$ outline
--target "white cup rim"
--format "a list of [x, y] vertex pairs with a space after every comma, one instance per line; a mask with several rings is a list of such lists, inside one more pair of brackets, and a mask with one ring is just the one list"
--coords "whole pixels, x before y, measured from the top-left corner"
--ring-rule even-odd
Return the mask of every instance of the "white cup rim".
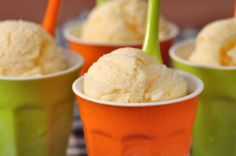
[[200, 68], [207, 69], [224, 70], [236, 70], [236, 66], [219, 66], [205, 65], [201, 65], [192, 63], [180, 57], [177, 53], [178, 49], [187, 45], [195, 45], [196, 39], [190, 39], [183, 41], [175, 43], [173, 46], [172, 45], [169, 51], [170, 58], [173, 60], [175, 60], [182, 63], [183, 64], [185, 64], [189, 66]]
[[[68, 22], [67, 22], [64, 27], [63, 30], [63, 36], [64, 36], [66, 40], [71, 41], [77, 43], [88, 45], [103, 46], [113, 47], [114, 46], [137, 46], [142, 45], [142, 41], [132, 42], [126, 42], [108, 43], [110, 44], [104, 43], [94, 42], [86, 40], [84, 40], [78, 37], [71, 34], [71, 32], [70, 32], [73, 27], [80, 25], [82, 25], [84, 20], [81, 21], [77, 20], [72, 20]], [[179, 34], [179, 30], [178, 26], [174, 23], [169, 21], [167, 21], [169, 27], [171, 31], [170, 32], [167, 36], [160, 40], [160, 42], [164, 42], [174, 38]]]
[[82, 67], [83, 63], [84, 63], [84, 59], [78, 54], [69, 50], [63, 49], [61, 47], [61, 51], [62, 51], [68, 56], [66, 56], [69, 61], [69, 56], [74, 58], [76, 61], [76, 63], [70, 67], [64, 70], [57, 72], [45, 75], [40, 76], [36, 76], [20, 77], [14, 77], [4, 76], [0, 76], [0, 80], [13, 81], [18, 81], [35, 80], [39, 80], [51, 78], [57, 77], [62, 75], [66, 75], [67, 74], [75, 71]]
[[80, 97], [86, 100], [99, 104], [111, 106], [122, 107], [141, 107], [158, 106], [163, 105], [174, 104], [179, 102], [186, 101], [195, 97], [199, 95], [203, 91], [204, 87], [203, 81], [198, 78], [198, 77], [191, 74], [187, 72], [181, 71], [176, 71], [181, 75], [187, 77], [194, 81], [197, 85], [196, 89], [190, 94], [186, 95], [186, 96], [171, 100], [157, 102], [139, 103], [135, 103], [129, 104], [131, 103], [113, 102], [105, 101], [96, 99], [86, 95], [78, 88], [79, 84], [80, 84], [83, 82], [84, 76], [79, 77], [78, 79], [74, 81], [72, 88], [75, 94]]

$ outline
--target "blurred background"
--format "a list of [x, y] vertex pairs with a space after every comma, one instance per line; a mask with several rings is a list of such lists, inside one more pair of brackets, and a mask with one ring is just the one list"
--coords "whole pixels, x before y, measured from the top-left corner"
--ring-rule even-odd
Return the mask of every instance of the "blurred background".
[[[222, 18], [230, 17], [233, 16], [234, 0], [162, 0], [161, 5], [162, 14], [168, 19], [178, 24], [181, 28], [192, 27], [200, 27], [211, 21]], [[39, 22], [42, 20], [45, 9], [48, 0], [0, 0], [0, 20], [9, 19], [21, 19], [34, 21]], [[85, 11], [90, 9], [95, 5], [95, 0], [62, 0], [63, 3], [61, 7], [59, 18], [59, 25], [69, 19], [79, 15], [81, 11]]]

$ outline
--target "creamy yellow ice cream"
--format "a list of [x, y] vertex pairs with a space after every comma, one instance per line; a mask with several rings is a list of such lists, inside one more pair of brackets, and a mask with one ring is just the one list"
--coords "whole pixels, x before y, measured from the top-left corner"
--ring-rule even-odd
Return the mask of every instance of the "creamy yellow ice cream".
[[[96, 6], [91, 12], [88, 18], [85, 22], [82, 27], [77, 27], [73, 28], [71, 32], [72, 34], [81, 38], [85, 40], [102, 43], [117, 43], [130, 42], [141, 41], [144, 39], [146, 23], [147, 9], [147, 2], [144, 0], [112, 0], [102, 5]], [[162, 16], [160, 19], [160, 26], [159, 33], [160, 39], [164, 38], [169, 32], [169, 28], [167, 23]]]
[[0, 22], [0, 76], [20, 77], [37, 76], [48, 74], [64, 70], [67, 66], [66, 60], [64, 56], [60, 51], [53, 39], [40, 25], [33, 23], [25, 21], [20, 21], [9, 20]]
[[229, 19], [219, 20], [211, 23], [204, 27], [197, 37], [196, 43], [196, 47], [189, 59], [190, 62], [203, 65], [220, 66], [235, 66], [236, 64], [236, 20], [235, 18], [231, 18]]
[[102, 100], [116, 102], [125, 102], [134, 103], [158, 101], [173, 99], [183, 96], [187, 94], [187, 85], [185, 81], [179, 74], [172, 70], [161, 64], [158, 64], [156, 59], [148, 55], [142, 51], [138, 49], [132, 48], [123, 48], [114, 51], [110, 53], [103, 56], [89, 68], [88, 72], [84, 76], [84, 84], [83, 89], [85, 94], [91, 97]]

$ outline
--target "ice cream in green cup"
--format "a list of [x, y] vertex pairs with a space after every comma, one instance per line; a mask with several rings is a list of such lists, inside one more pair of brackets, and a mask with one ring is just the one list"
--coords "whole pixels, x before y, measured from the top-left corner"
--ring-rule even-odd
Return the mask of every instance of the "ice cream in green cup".
[[71, 84], [78, 76], [79, 71], [82, 64], [82, 58], [68, 51], [68, 58], [71, 67], [64, 71], [46, 76], [33, 78], [0, 78], [0, 151], [0, 155], [17, 156], [45, 156], [58, 155], [56, 156], [64, 155], [68, 144], [68, 140], [71, 129], [74, 101], [74, 95], [71, 90]]
[[[0, 66], [0, 149], [0, 156], [65, 156], [72, 124], [74, 100], [74, 95], [71, 89], [72, 83], [78, 76], [83, 60], [80, 56], [68, 51], [58, 48], [53, 41], [43, 29], [38, 25], [29, 22], [19, 21], [5, 21], [0, 23], [0, 27], [5, 30], [0, 32], [0, 37], [1, 41], [0, 46], [1, 61]], [[50, 72], [62, 66], [64, 59], [66, 62], [66, 68], [55, 72]], [[9, 37], [11, 33], [11, 40], [4, 40]], [[9, 50], [3, 51], [5, 45]], [[55, 63], [59, 63], [56, 68]], [[43, 46], [35, 46], [37, 45], [45, 45]], [[49, 72], [45, 74], [42, 73]]]
[[205, 88], [201, 96], [196, 120], [193, 132], [192, 155], [195, 156], [235, 156], [236, 154], [235, 148], [236, 136], [236, 120], [235, 116], [236, 112], [236, 93], [235, 95], [236, 87], [235, 81], [236, 77], [236, 66], [210, 66], [194, 64], [188, 61], [191, 54], [194, 50], [196, 46], [195, 40], [188, 40], [180, 43], [175, 44], [170, 50], [170, 56], [172, 60], [174, 67], [181, 70], [184, 70], [196, 75], [202, 79], [205, 85]]

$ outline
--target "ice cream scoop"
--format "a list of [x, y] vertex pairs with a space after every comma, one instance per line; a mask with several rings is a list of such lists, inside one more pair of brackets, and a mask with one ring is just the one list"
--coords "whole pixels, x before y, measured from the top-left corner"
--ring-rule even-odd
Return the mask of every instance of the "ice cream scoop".
[[156, 59], [148, 55], [144, 52], [138, 49], [132, 48], [122, 48], [105, 55], [92, 65], [87, 72], [84, 77], [84, 93], [89, 96], [98, 99], [107, 101], [120, 102], [127, 102], [131, 103], [140, 102], [145, 102], [160, 101], [178, 98], [187, 94], [187, 87], [186, 83], [182, 77], [172, 70], [161, 64], [158, 64]]
[[19, 77], [38, 76], [57, 72], [63, 70], [67, 67], [67, 63], [65, 57], [60, 51], [53, 39], [40, 25], [30, 22], [19, 20], [20, 21], [9, 20], [0, 22], [0, 76]]
[[[71, 33], [85, 40], [101, 43], [117, 43], [132, 42], [143, 41], [145, 33], [146, 20], [147, 12], [147, 2], [143, 0], [117, 0], [113, 1], [109, 1], [101, 5], [96, 6], [91, 12], [88, 17], [88, 18], [84, 23], [82, 27], [79, 26], [74, 28]], [[159, 28], [160, 33], [159, 35], [160, 39], [164, 38], [169, 32], [169, 28], [167, 23], [163, 17], [161, 17], [160, 22], [160, 30]]]
[[236, 64], [236, 19], [234, 18], [228, 18], [230, 19], [225, 19], [216, 21], [211, 23], [204, 27], [200, 33], [198, 34], [196, 42], [196, 47], [189, 59], [190, 62], [203, 65], [218, 66], [235, 66]]

